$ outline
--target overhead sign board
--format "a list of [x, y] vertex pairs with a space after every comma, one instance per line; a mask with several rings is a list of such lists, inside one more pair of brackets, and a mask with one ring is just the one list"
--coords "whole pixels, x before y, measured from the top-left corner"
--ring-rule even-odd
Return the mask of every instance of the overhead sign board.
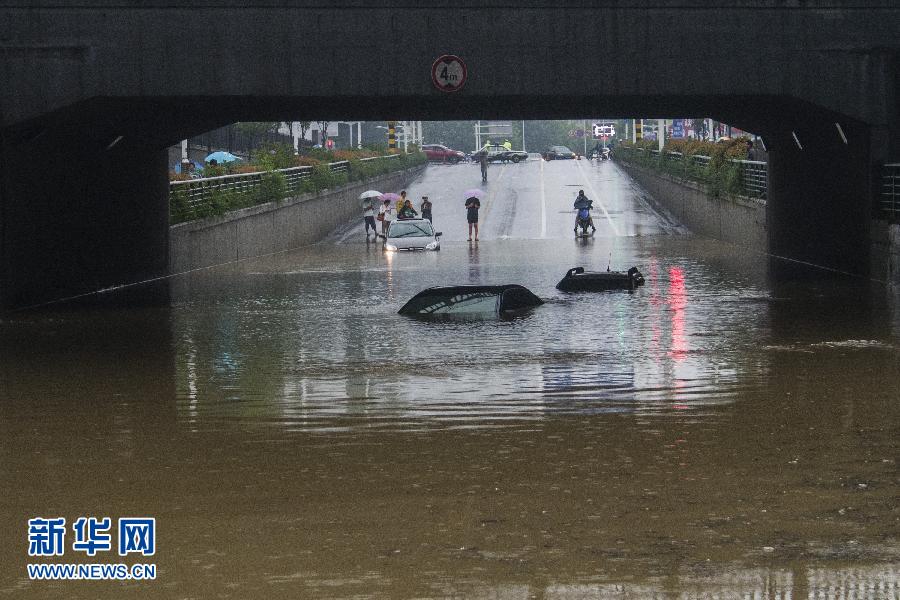
[[444, 92], [455, 92], [462, 88], [465, 84], [467, 77], [467, 69], [465, 64], [459, 56], [451, 55], [442, 55], [433, 62], [432, 69], [432, 81], [435, 87]]

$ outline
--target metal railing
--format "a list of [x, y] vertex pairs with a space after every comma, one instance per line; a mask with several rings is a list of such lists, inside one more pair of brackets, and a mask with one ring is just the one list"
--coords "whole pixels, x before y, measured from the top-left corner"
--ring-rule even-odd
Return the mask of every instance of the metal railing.
[[893, 223], [900, 223], [900, 163], [889, 163], [882, 166], [881, 188], [879, 196], [879, 208], [884, 217]]
[[[727, 161], [739, 167], [741, 180], [741, 195], [763, 202], [767, 201], [768, 186], [767, 177], [767, 162], [735, 159], [729, 159]], [[679, 152], [666, 152], [663, 157], [665, 164], [679, 164], [684, 165], [684, 155]], [[693, 165], [703, 168], [708, 167], [711, 157], [703, 155], [690, 155], [690, 160]], [[628, 152], [644, 152], [642, 148], [619, 147], [618, 151], [624, 150]], [[659, 156], [661, 151], [653, 149], [649, 149], [650, 156]], [[898, 192], [900, 192], [900, 183], [898, 183]]]
[[[212, 196], [219, 192], [229, 192], [239, 194], [249, 194], [257, 192], [263, 185], [266, 178], [271, 172], [261, 171], [256, 172], [174, 181], [170, 181], [170, 197], [177, 192], [184, 194], [188, 210], [192, 211], [197, 207], [209, 201]], [[300, 166], [272, 171], [282, 175], [285, 183], [285, 192], [289, 195], [300, 193], [304, 181], [312, 176], [315, 167], [309, 166]], [[350, 162], [346, 160], [326, 164], [332, 173], [350, 173]], [[392, 154], [383, 156], [359, 159], [362, 162], [400, 158], [400, 154]]]

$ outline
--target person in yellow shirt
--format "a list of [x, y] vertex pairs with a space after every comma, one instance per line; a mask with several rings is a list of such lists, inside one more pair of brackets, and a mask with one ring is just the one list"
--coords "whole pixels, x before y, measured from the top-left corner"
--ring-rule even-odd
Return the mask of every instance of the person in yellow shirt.
[[503, 146], [507, 151], [511, 151], [512, 149], [512, 145], [511, 143], [508, 139], [504, 141]]
[[396, 204], [396, 211], [398, 215], [402, 210], [407, 200], [407, 193], [404, 189], [400, 193], [400, 198]]

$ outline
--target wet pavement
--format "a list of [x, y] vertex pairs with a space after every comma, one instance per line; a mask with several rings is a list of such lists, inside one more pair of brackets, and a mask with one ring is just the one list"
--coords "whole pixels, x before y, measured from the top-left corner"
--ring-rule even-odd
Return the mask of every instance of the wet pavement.
[[[463, 190], [480, 185], [477, 165], [433, 166], [407, 189], [416, 204], [423, 193], [433, 200], [435, 226], [444, 233], [441, 252], [388, 254], [354, 222], [310, 248], [191, 273], [169, 281], [166, 306], [57, 308], [12, 316], [0, 323], [0, 549], [0, 598], [900, 598], [900, 317], [896, 295], [861, 280], [815, 278], [805, 282], [773, 282], [765, 257], [731, 245], [692, 236], [658, 211], [613, 163], [534, 161], [490, 168], [479, 243], [467, 242]], [[155, 582], [28, 582], [27, 519], [54, 516], [155, 516], [159, 575]], [[548, 302], [512, 319], [430, 323], [398, 316], [396, 310], [421, 288], [453, 283], [522, 283]], [[648, 282], [634, 293], [562, 294], [553, 287], [572, 265], [601, 270], [639, 266]], [[595, 201], [596, 236], [574, 239], [571, 203], [580, 188]], [[68, 549], [65, 563], [88, 560]]]

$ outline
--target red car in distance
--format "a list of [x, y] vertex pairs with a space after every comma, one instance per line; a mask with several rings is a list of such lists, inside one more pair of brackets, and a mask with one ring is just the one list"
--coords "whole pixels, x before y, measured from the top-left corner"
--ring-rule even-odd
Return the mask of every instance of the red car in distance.
[[422, 146], [422, 150], [426, 155], [429, 161], [446, 162], [455, 164], [465, 160], [467, 156], [462, 152], [451, 149], [439, 144], [426, 144]]

